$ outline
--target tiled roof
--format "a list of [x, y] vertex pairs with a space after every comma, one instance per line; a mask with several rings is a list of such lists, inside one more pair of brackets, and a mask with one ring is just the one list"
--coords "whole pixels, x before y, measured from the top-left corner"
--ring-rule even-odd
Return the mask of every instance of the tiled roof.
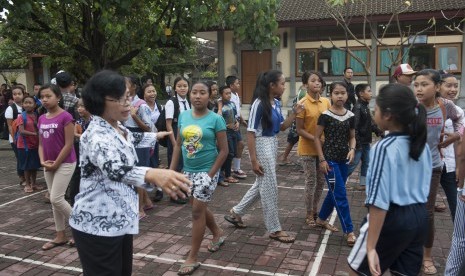
[[[277, 17], [278, 22], [301, 21], [324, 19], [328, 19], [331, 18], [327, 10], [325, 0], [281, 0], [281, 5], [278, 12]], [[411, 5], [406, 13], [434, 12], [442, 10], [461, 10], [461, 15], [463, 16], [465, 8], [465, 0], [410, 0]], [[368, 4], [368, 14], [373, 15], [391, 15], [395, 8], [401, 5], [406, 0], [365, 0]], [[361, 0], [355, 0], [355, 2], [348, 5], [349, 15], [358, 16], [363, 15]]]

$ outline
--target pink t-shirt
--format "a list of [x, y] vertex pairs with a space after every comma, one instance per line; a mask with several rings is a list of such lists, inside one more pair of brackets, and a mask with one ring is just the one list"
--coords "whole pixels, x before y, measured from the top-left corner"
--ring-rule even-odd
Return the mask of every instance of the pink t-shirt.
[[[67, 112], [65, 111], [52, 118], [47, 118], [45, 114], [39, 117], [38, 124], [39, 134], [42, 141], [43, 155], [44, 161], [49, 160], [55, 161], [65, 144], [65, 133], [64, 129], [69, 123], [73, 123], [73, 117]], [[74, 144], [73, 147], [68, 156], [64, 159], [63, 163], [72, 163], [76, 162], [76, 156], [74, 148]]]
[[[39, 141], [39, 137], [38, 136], [26, 135], [22, 135], [20, 133], [17, 142], [17, 148], [22, 149], [24, 149], [24, 141], [23, 137], [25, 138], [28, 149], [37, 149], [38, 147]], [[36, 128], [35, 124], [36, 119], [36, 115], [27, 114], [27, 119], [26, 126], [24, 126], [24, 129], [31, 132], [36, 132]], [[21, 112], [18, 116], [19, 125], [24, 125], [23, 118]]]

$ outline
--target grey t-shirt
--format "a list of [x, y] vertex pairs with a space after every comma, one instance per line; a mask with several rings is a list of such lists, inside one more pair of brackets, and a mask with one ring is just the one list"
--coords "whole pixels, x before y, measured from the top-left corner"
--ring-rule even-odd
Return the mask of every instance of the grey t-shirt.
[[443, 162], [442, 162], [439, 150], [438, 145], [440, 141], [440, 136], [444, 123], [443, 113], [440, 107], [438, 105], [433, 108], [427, 111], [427, 143], [430, 147], [432, 158], [433, 168], [439, 168], [443, 166]]

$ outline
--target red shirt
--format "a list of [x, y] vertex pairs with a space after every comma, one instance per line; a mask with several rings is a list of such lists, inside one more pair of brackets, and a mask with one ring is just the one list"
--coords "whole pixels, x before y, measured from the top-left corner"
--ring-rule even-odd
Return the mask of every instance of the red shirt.
[[[39, 138], [36, 134], [36, 136], [28, 135], [22, 135], [19, 133], [19, 129], [18, 128], [18, 133], [17, 148], [24, 149], [24, 141], [23, 137], [25, 138], [28, 149], [37, 149], [39, 144]], [[27, 119], [26, 126], [23, 128], [28, 131], [36, 133], [38, 132], [37, 127], [37, 118], [35, 114], [27, 114]], [[17, 116], [19, 125], [23, 125], [23, 117], [21, 113]]]

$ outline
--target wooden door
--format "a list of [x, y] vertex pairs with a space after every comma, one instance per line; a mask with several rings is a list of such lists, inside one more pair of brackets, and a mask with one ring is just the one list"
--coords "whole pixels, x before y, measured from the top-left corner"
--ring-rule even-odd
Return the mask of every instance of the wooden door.
[[252, 99], [253, 93], [259, 73], [272, 69], [271, 58], [271, 51], [269, 50], [260, 52], [258, 51], [242, 51], [241, 56], [241, 63], [242, 65], [241, 70], [242, 74], [241, 79], [241, 92], [240, 96], [243, 103], [250, 104]]

